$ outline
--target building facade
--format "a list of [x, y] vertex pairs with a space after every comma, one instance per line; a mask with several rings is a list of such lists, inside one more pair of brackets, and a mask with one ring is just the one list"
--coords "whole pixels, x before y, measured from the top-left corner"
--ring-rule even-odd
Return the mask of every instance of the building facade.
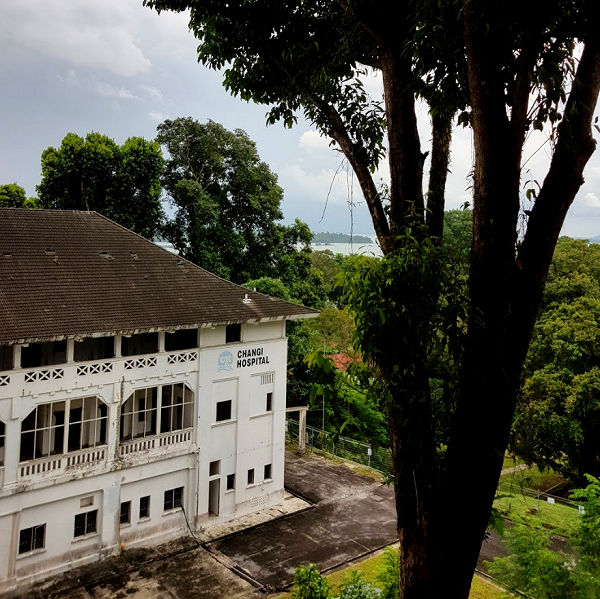
[[287, 346], [285, 320], [313, 316], [314, 311], [255, 293], [225, 281], [161, 249], [94, 213], [29, 211], [0, 209], [0, 536], [0, 591], [142, 544], [156, 543], [274, 505], [283, 500], [284, 447]]

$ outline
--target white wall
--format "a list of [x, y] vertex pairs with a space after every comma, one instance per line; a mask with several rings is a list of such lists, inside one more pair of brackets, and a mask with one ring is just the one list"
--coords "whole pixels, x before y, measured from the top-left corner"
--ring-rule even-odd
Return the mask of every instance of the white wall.
[[[283, 501], [285, 389], [287, 350], [284, 321], [242, 326], [241, 342], [225, 344], [225, 327], [201, 328], [199, 349], [135, 357], [114, 359], [95, 363], [69, 363], [54, 367], [9, 371], [10, 382], [0, 388], [0, 418], [6, 425], [5, 467], [0, 470], [4, 480], [0, 490], [0, 535], [7, 541], [0, 544], [0, 591], [11, 588], [19, 581], [30, 580], [140, 544], [161, 541], [175, 535], [186, 534], [186, 523], [181, 510], [164, 513], [164, 491], [178, 487], [184, 487], [184, 508], [192, 528], [206, 527]], [[19, 462], [20, 423], [36, 405], [97, 394], [109, 407], [107, 444], [101, 448], [101, 459], [84, 450], [79, 457], [92, 460], [68, 466], [63, 456], [53, 460], [34, 460], [27, 474]], [[194, 428], [191, 435], [156, 435], [152, 446], [131, 442], [132, 453], [122, 454], [123, 444], [119, 444], [120, 406], [134, 390], [182, 381], [195, 391]], [[46, 523], [46, 547], [24, 555], [17, 555], [19, 530]], [[74, 514], [98, 508], [97, 533], [80, 539], [73, 539]], [[209, 480], [220, 480], [219, 515], [208, 515]], [[232, 420], [216, 423], [216, 401], [232, 399]], [[120, 503], [131, 500], [131, 524], [119, 524]], [[150, 518], [139, 520], [139, 498], [150, 494]], [[209, 476], [209, 463], [220, 459], [219, 475]], [[264, 481], [264, 464], [271, 464], [272, 480]], [[266, 412], [266, 392], [273, 393], [272, 411]], [[235, 474], [235, 489], [226, 490], [228, 474]], [[255, 468], [254, 484], [247, 485], [247, 471]], [[91, 498], [93, 506], [81, 507], [81, 498]]]

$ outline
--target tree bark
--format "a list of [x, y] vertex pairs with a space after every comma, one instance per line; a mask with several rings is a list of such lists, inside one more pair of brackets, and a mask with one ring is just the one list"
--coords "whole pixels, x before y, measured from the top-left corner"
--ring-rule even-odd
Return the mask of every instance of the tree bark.
[[410, 61], [402, 55], [401, 49], [392, 47], [383, 52], [380, 63], [382, 73], [386, 114], [389, 164], [390, 170], [390, 208], [389, 213], [391, 234], [394, 238], [414, 222], [424, 223], [423, 174], [424, 157], [421, 150], [416, 118], [414, 93], [409, 84], [411, 80], [411, 68]]
[[[496, 84], [493, 53], [489, 46], [494, 40], [472, 31], [468, 9], [466, 15], [466, 34], [475, 149], [474, 193], [474, 227], [470, 279], [471, 316], [461, 374], [461, 393], [447, 456], [445, 518], [438, 520], [443, 536], [436, 574], [447, 585], [431, 596], [464, 599], [468, 597], [471, 580], [487, 525], [511, 425], [523, 366], [553, 251], [568, 208], [583, 181], [582, 172], [595, 146], [591, 133], [591, 121], [600, 88], [600, 52], [597, 38], [587, 41], [565, 114], [551, 168], [531, 215], [526, 236], [518, 254], [516, 233], [519, 208], [519, 165], [522, 148], [521, 137], [507, 119]], [[469, 489], [468, 503], [456, 491]], [[477, 474], [477, 482], [473, 485], [473, 473]]]
[[432, 114], [432, 135], [431, 158], [427, 199], [426, 225], [430, 236], [441, 239], [443, 234], [445, 201], [445, 190], [450, 158], [450, 147], [452, 136], [452, 115], [444, 114]]

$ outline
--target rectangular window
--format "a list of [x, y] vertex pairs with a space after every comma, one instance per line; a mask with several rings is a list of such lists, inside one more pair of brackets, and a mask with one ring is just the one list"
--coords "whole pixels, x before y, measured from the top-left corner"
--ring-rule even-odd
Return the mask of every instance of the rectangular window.
[[254, 484], [254, 469], [249, 469], [247, 475], [247, 484], [249, 485]]
[[21, 352], [21, 368], [33, 368], [43, 366], [61, 364], [66, 363], [66, 349], [67, 341], [60, 341], [33, 343], [23, 346]]
[[172, 332], [166, 332], [165, 337], [165, 351], [177, 351], [196, 348], [198, 347], [198, 329], [183, 329]]
[[268, 464], [264, 466], [264, 480], [271, 480], [272, 478], [272, 465], [270, 464]]
[[158, 352], [158, 333], [142, 333], [129, 336], [130, 337], [123, 336], [122, 341], [121, 353], [123, 357], [156, 353]]
[[74, 524], [74, 537], [76, 538], [93, 534], [97, 532], [97, 518], [98, 510], [91, 511], [75, 515]]
[[131, 521], [131, 501], [121, 502], [120, 509], [120, 524], [129, 524]]
[[18, 553], [21, 554], [27, 553], [39, 549], [43, 549], [45, 546], [45, 534], [46, 524], [41, 524], [43, 525], [34, 526], [20, 531]]
[[164, 492], [164, 511], [168, 511], [177, 508], [182, 507], [183, 503], [183, 487], [179, 487]]
[[114, 347], [114, 337], [85, 338], [81, 341], [75, 341], [74, 346], [74, 361], [78, 362], [83, 361], [88, 361], [101, 360], [113, 358], [115, 354]]
[[150, 517], [150, 496], [144, 496], [140, 498], [139, 505], [139, 518], [141, 519]]
[[157, 435], [157, 387], [151, 388], [139, 389], [129, 396], [121, 407], [120, 441], [125, 441], [141, 437]]
[[226, 490], [233, 490], [235, 487], [235, 474], [228, 474], [226, 478]]
[[166, 385], [162, 386], [161, 397], [160, 433], [172, 432], [177, 430], [181, 430], [193, 427], [193, 393], [187, 386], [181, 383], [170, 385]]
[[209, 469], [209, 476], [219, 475], [220, 473], [220, 460], [210, 462]]
[[226, 326], [226, 343], [240, 342], [241, 338], [241, 324], [231, 324]]
[[266, 411], [268, 412], [272, 411], [272, 404], [273, 394], [274, 393], [270, 392], [266, 394]]
[[217, 402], [216, 407], [216, 422], [224, 421], [232, 419], [232, 400], [226, 400], [224, 401]]
[[11, 370], [13, 367], [13, 352], [14, 346], [8, 345], [0, 345], [0, 371]]

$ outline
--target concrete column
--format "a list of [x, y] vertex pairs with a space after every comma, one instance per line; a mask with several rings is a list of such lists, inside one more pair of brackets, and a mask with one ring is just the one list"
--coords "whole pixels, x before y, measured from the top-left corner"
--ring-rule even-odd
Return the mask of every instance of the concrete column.
[[122, 357], [121, 349], [122, 345], [122, 336], [120, 335], [115, 335], [114, 340], [114, 345], [115, 357]]
[[66, 362], [69, 363], [73, 363], [74, 361], [74, 343], [75, 343], [74, 339], [68, 339], [67, 341], [66, 354]]
[[307, 409], [299, 409], [299, 426], [298, 449], [299, 452], [304, 452], [306, 448], [306, 421]]
[[21, 345], [16, 345], [12, 347], [14, 347], [13, 354], [13, 368], [16, 369], [20, 369], [21, 367], [21, 349], [22, 349]]
[[165, 351], [165, 334], [167, 334], [163, 331], [158, 332], [158, 352], [160, 353], [164, 353]]
[[4, 471], [4, 483], [16, 483], [18, 469], [21, 426], [21, 421], [17, 419], [11, 419], [5, 423], [5, 433], [6, 431], [5, 442]]
[[100, 537], [101, 545], [100, 549], [103, 556], [113, 555], [119, 551], [120, 511], [120, 472], [115, 472], [110, 485], [106, 485], [103, 490], [101, 497], [101, 504], [99, 512], [101, 516], [101, 520]]

